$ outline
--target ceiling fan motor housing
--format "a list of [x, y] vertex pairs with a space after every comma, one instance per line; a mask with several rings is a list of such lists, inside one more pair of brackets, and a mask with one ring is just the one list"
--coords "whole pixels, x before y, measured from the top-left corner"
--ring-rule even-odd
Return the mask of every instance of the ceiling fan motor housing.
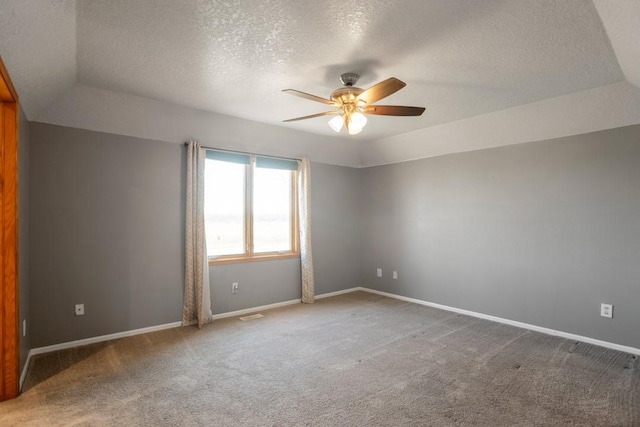
[[349, 72], [350, 73], [345, 73], [340, 76], [340, 81], [341, 81], [343, 85], [350, 87], [354, 86], [356, 84], [360, 77], [358, 74]]
[[356, 87], [347, 86], [347, 87], [340, 88], [333, 91], [330, 96], [330, 99], [344, 105], [345, 104], [349, 104], [354, 102], [357, 96], [359, 96], [364, 90]]
[[343, 110], [351, 112], [355, 111], [356, 103], [356, 98], [365, 90], [354, 86], [360, 78], [358, 74], [349, 72], [351, 73], [345, 73], [340, 76], [340, 80], [345, 87], [340, 88], [333, 91], [330, 96], [330, 99], [339, 103], [340, 103]]

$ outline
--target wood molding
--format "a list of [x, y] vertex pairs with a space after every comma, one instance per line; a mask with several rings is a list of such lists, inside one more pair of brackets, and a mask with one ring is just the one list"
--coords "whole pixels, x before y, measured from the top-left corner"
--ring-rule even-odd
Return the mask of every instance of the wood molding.
[[19, 107], [17, 94], [1, 57], [0, 60], [0, 172], [0, 307], [0, 401], [16, 397], [19, 393], [19, 340], [18, 325], [19, 321], [18, 302], [18, 137], [18, 129]]
[[0, 76], [2, 80], [0, 83], [0, 101], [5, 102], [14, 103], [18, 103], [18, 96], [16, 91], [12, 83], [8, 72], [0, 55]]

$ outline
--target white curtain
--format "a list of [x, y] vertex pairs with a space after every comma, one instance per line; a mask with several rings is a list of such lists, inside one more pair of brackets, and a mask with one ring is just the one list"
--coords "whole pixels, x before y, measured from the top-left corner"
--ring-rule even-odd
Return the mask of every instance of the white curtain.
[[182, 322], [183, 326], [196, 324], [200, 327], [212, 320], [208, 262], [206, 248], [204, 212], [204, 172], [206, 152], [197, 142], [191, 141], [187, 144], [186, 212], [185, 237], [185, 280], [183, 314]]
[[310, 205], [311, 201], [310, 186], [310, 162], [306, 157], [298, 162], [298, 170], [299, 174], [298, 181], [298, 196], [299, 218], [301, 268], [302, 290], [302, 303], [313, 303], [315, 298], [314, 283], [314, 277], [311, 242], [311, 220]]

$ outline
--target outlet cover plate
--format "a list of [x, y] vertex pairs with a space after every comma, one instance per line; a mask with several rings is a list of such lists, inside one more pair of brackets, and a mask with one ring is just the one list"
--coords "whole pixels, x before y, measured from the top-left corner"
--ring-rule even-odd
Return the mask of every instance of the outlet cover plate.
[[84, 311], [84, 304], [76, 304], [75, 307], [75, 314], [76, 316], [80, 316], [85, 314]]
[[602, 303], [601, 306], [601, 310], [600, 314], [602, 317], [611, 318], [613, 317], [613, 305], [609, 304]]
[[377, 277], [382, 277], [382, 268], [377, 268]]

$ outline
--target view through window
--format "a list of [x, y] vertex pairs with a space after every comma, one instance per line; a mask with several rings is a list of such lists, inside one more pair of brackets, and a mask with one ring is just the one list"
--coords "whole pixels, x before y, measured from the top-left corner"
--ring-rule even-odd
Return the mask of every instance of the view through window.
[[205, 214], [207, 249], [208, 256], [214, 261], [226, 261], [259, 259], [286, 256], [293, 256], [297, 254], [297, 225], [295, 187], [297, 163], [293, 161], [212, 151], [207, 153], [207, 159], [205, 165]]

